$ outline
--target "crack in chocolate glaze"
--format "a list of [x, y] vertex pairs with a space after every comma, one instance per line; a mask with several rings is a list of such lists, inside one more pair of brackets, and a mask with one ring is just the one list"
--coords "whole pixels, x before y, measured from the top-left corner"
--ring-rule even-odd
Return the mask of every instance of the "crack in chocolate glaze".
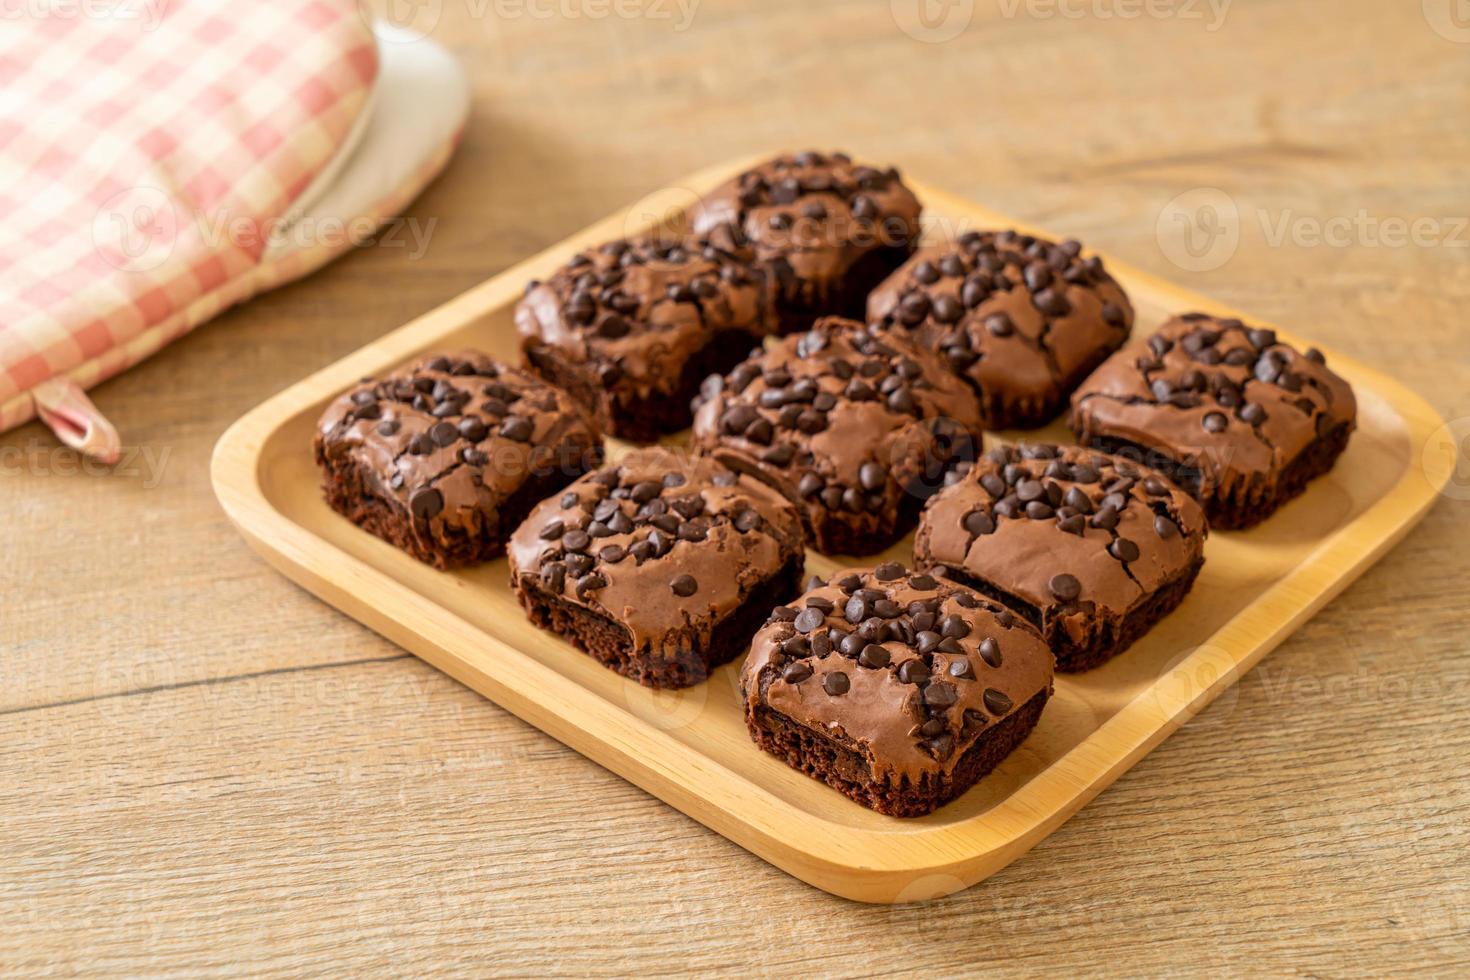
[[868, 305], [869, 321], [910, 330], [921, 346], [941, 352], [950, 368], [975, 387], [990, 427], [1032, 426], [1044, 423], [1061, 408], [1067, 395], [1087, 373], [1126, 341], [1133, 321], [1132, 305], [1097, 257], [1083, 257], [1080, 244], [1070, 239], [1060, 244], [1011, 231], [966, 233], [951, 244], [933, 246], [914, 256], [871, 295]]
[[783, 339], [769, 350], [758, 351], [726, 376], [709, 378], [696, 404], [694, 439], [696, 448], [738, 469], [761, 476], [800, 507], [818, 548], [825, 551], [854, 546], [877, 551], [901, 529], [906, 511], [939, 485], [945, 470], [956, 460], [969, 458], [980, 436], [978, 405], [967, 386], [901, 333], [828, 317], [808, 333]]
[[[1150, 464], [1180, 477], [1180, 483], [1204, 503], [1213, 524], [1228, 527], [1245, 526], [1263, 518], [1280, 503], [1283, 476], [1321, 440], [1343, 440], [1355, 425], [1356, 407], [1350, 386], [1325, 367], [1325, 358], [1313, 348], [1304, 354], [1279, 341], [1273, 330], [1250, 327], [1241, 321], [1191, 313], [1171, 319], [1157, 333], [1118, 353], [1090, 377], [1073, 396], [1073, 427], [1081, 443], [1144, 454]], [[1290, 491], [1299, 493], [1301, 482], [1294, 475]]]
[[926, 505], [914, 546], [915, 559], [1005, 601], [1012, 601], [1052, 639], [1064, 632], [1078, 645], [1100, 631], [1118, 635], [1116, 628], [1159, 593], [1199, 567], [1207, 525], [1200, 507], [1186, 493], [1160, 473], [1125, 459], [1073, 446], [1022, 444], [992, 448], [973, 465], [956, 468], [947, 487]]
[[975, 741], [1051, 685], [1052, 657], [1034, 629], [1003, 605], [958, 584], [890, 562], [871, 568], [837, 572], [828, 583], [818, 579], [797, 603], [777, 608], [755, 639], [741, 678], [749, 712], [756, 706], [776, 712], [864, 757], [871, 773], [918, 784], [924, 773], [950, 773]]

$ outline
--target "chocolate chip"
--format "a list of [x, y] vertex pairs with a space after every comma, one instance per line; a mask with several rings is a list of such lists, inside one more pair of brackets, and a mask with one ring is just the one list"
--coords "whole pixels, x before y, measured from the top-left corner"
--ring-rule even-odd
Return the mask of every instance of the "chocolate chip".
[[409, 504], [412, 515], [418, 520], [428, 520], [439, 514], [444, 508], [444, 499], [442, 494], [438, 489], [430, 487], [424, 487], [415, 490], [410, 496]]
[[933, 301], [932, 308], [934, 319], [940, 323], [952, 323], [958, 321], [964, 313], [964, 306], [954, 298], [949, 296], [940, 296]]
[[910, 684], [917, 684], [929, 678], [931, 674], [929, 667], [921, 660], [911, 658], [900, 665], [897, 672], [898, 679], [903, 683]]
[[500, 426], [499, 433], [502, 437], [518, 442], [529, 442], [534, 434], [534, 425], [530, 419], [522, 416], [511, 415], [506, 417]]
[[823, 689], [829, 696], [840, 696], [846, 694], [850, 688], [850, 680], [844, 672], [833, 672], [823, 678]]
[[1240, 409], [1238, 414], [1241, 420], [1253, 426], [1258, 425], [1265, 421], [1267, 414], [1262, 406], [1257, 403], [1246, 403]]
[[694, 595], [698, 589], [698, 582], [692, 575], [682, 574], [672, 580], [671, 589], [676, 596], [685, 597]]
[[581, 552], [591, 545], [591, 537], [586, 531], [579, 529], [574, 529], [565, 533], [561, 540], [564, 550], [571, 552]]
[[1008, 714], [1012, 707], [1012, 700], [1002, 692], [993, 688], [987, 688], [983, 694], [983, 702], [987, 711], [998, 717]]
[[948, 669], [949, 674], [958, 679], [974, 680], [975, 676], [972, 665], [969, 660], [966, 658], [951, 662]]
[[1228, 426], [1228, 419], [1223, 413], [1217, 412], [1210, 412], [1205, 414], [1202, 420], [1203, 428], [1207, 431], [1213, 433], [1223, 432]]
[[1080, 514], [1073, 514], [1063, 518], [1058, 521], [1058, 528], [1064, 532], [1080, 536], [1084, 536], [1086, 527], [1086, 518]]
[[858, 658], [858, 663], [862, 666], [873, 669], [880, 669], [889, 665], [891, 658], [889, 651], [882, 646], [875, 644], [868, 644], [863, 649]]
[[760, 525], [761, 519], [760, 513], [753, 509], [747, 509], [738, 513], [733, 520], [733, 525], [739, 533], [747, 533]]
[[943, 709], [953, 705], [958, 698], [958, 692], [954, 685], [947, 682], [936, 681], [926, 686], [922, 695], [923, 702], [929, 707]]
[[978, 652], [987, 665], [993, 668], [999, 668], [1002, 663], [1002, 657], [999, 646], [996, 640], [992, 638], [987, 638], [979, 644]]
[[1068, 314], [1071, 310], [1071, 305], [1061, 288], [1049, 287], [1033, 294], [1032, 300], [1037, 309], [1050, 316], [1059, 317]]
[[910, 390], [906, 387], [900, 387], [893, 390], [888, 396], [886, 403], [893, 412], [912, 414], [917, 411], [917, 404]]
[[879, 489], [885, 486], [887, 481], [887, 475], [884, 469], [876, 463], [868, 462], [861, 466], [859, 472], [859, 482], [863, 489], [871, 491]]
[[488, 434], [488, 429], [482, 420], [477, 417], [471, 416], [463, 419], [459, 422], [457, 427], [461, 436], [471, 442], [481, 442]]
[[555, 518], [542, 527], [539, 537], [543, 540], [555, 540], [562, 537], [565, 532], [565, 526], [562, 520]]
[[874, 576], [879, 581], [893, 581], [904, 577], [906, 571], [902, 565], [896, 562], [885, 562], [874, 568]]
[[608, 580], [601, 574], [593, 572], [578, 579], [575, 586], [575, 592], [579, 598], [585, 599], [588, 593], [607, 586]]
[[799, 683], [811, 677], [813, 673], [813, 667], [808, 662], [798, 661], [787, 665], [783, 671], [782, 678], [787, 682], [793, 684]]
[[954, 737], [947, 732], [927, 741], [926, 746], [930, 753], [937, 760], [941, 762], [945, 761], [954, 753], [956, 745]]
[[797, 630], [804, 634], [810, 633], [822, 627], [825, 622], [825, 614], [820, 610], [809, 606], [798, 614], [794, 624]]
[[383, 421], [376, 427], [379, 435], [386, 437], [390, 437], [394, 435], [399, 431], [401, 424], [398, 420], [391, 419]]
[[1118, 538], [1109, 547], [1109, 553], [1119, 560], [1125, 562], [1131, 562], [1138, 559], [1140, 552], [1138, 546], [1130, 540], [1123, 538]]
[[1070, 602], [1075, 600], [1080, 596], [1081, 584], [1077, 578], [1067, 573], [1061, 573], [1052, 577], [1049, 582], [1049, 588], [1054, 597], [1064, 602]]
[[909, 583], [910, 587], [919, 591], [931, 591], [938, 588], [938, 581], [930, 575], [924, 574], [912, 576]]

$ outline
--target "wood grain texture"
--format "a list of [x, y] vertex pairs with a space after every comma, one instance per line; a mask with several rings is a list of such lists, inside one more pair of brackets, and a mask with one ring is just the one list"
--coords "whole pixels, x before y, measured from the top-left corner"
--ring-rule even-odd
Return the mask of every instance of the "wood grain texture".
[[[1462, 230], [1470, 171], [1470, 48], [1435, 33], [1416, 2], [1235, 0], [1218, 31], [1184, 18], [1072, 19], [980, 0], [968, 31], [947, 43], [922, 44], [896, 28], [886, 3], [704, 0], [686, 32], [654, 19], [503, 17], [478, 2], [443, 0], [434, 30], [469, 66], [477, 103], [459, 158], [409, 213], [435, 226], [427, 254], [368, 247], [316, 276], [231, 313], [94, 394], [140, 456], [118, 474], [64, 474], [75, 462], [34, 425], [0, 437], [0, 498], [5, 516], [0, 635], [0, 967], [11, 973], [461, 969], [482, 972], [952, 972], [961, 969], [1362, 973], [1464, 967], [1470, 942], [1469, 830], [1470, 666], [1463, 642], [1470, 502], [1446, 498], [1402, 545], [1215, 704], [1019, 863], [973, 890], [925, 907], [863, 908], [805, 887], [557, 744], [308, 597], [250, 554], [208, 491], [208, 454], [224, 427], [263, 398], [599, 216], [701, 165], [763, 147], [840, 145], [911, 168], [952, 191], [1084, 240], [1157, 274], [1325, 341], [1419, 389], [1448, 418], [1470, 417], [1470, 268]], [[1241, 214], [1239, 250], [1219, 267], [1190, 273], [1172, 263], [1156, 231], [1167, 202], [1200, 186], [1225, 190]], [[1357, 232], [1342, 246], [1274, 236], [1282, 218], [1320, 222], [1367, 216], [1439, 222], [1438, 242], [1391, 247]], [[815, 945], [782, 941], [791, 923], [809, 923]]]

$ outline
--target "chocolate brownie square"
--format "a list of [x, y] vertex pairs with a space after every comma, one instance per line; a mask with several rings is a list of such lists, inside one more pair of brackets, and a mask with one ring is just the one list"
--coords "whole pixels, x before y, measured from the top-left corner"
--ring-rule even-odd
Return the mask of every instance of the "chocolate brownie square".
[[753, 244], [758, 260], [771, 268], [778, 286], [782, 327], [787, 332], [806, 329], [819, 316], [838, 315], [862, 319], [868, 293], [912, 253], [920, 233], [920, 203], [893, 167], [882, 169], [853, 162], [845, 153], [807, 152], [776, 157], [750, 169], [708, 195], [690, 212], [689, 221], [696, 234], [713, 234], [719, 228]]
[[645, 443], [688, 427], [691, 417], [690, 403], [706, 375], [728, 371], [777, 328], [773, 286], [766, 269], [752, 264], [753, 253], [747, 248], [703, 238], [675, 243], [650, 239], [613, 241], [578, 254], [544, 283], [532, 283], [516, 310], [516, 323], [530, 369], [570, 392], [614, 436]]
[[509, 547], [512, 585], [535, 626], [556, 632], [609, 668], [652, 688], [680, 688], [703, 682], [713, 668], [741, 654], [772, 606], [799, 592], [804, 560], [800, 522], [793, 507], [767, 486], [704, 459], [660, 448], [647, 448], [632, 453], [571, 485], [564, 493], [539, 505], [514, 535]]
[[1072, 426], [1082, 444], [1126, 456], [1161, 470], [1202, 503], [1212, 528], [1241, 529], [1258, 524], [1335, 464], [1356, 424], [1356, 400], [1348, 383], [1327, 368], [1323, 355], [1314, 348], [1303, 353], [1280, 341], [1273, 330], [1250, 327], [1240, 321], [1191, 312], [1168, 321], [1154, 335], [1115, 354], [1072, 395]]
[[1093, 668], [1123, 651], [1184, 599], [1201, 568], [1207, 527], [1201, 506], [1160, 473], [1127, 460], [1078, 447], [1025, 444], [991, 449], [972, 466], [957, 471], [951, 484], [927, 502], [915, 540], [915, 561], [1008, 604], [1039, 629], [1056, 656], [1058, 671], [1078, 671]]
[[956, 461], [972, 457], [980, 438], [979, 406], [968, 386], [901, 332], [872, 329], [854, 321], [826, 317], [808, 333], [786, 337], [767, 350], [757, 352], [723, 378], [716, 376], [706, 381], [696, 413], [693, 439], [697, 449], [732, 467], [764, 479], [798, 505], [811, 543], [824, 553], [870, 554], [884, 549], [913, 526], [923, 499], [941, 486], [944, 472]]
[[431, 355], [380, 380], [366, 379], [334, 401], [320, 418], [314, 442], [315, 459], [323, 471], [327, 504], [356, 524], [419, 559], [442, 569], [483, 561], [502, 554], [507, 537], [537, 502], [602, 462], [602, 442], [596, 427], [566, 393], [475, 351]]
[[923, 816], [965, 792], [1009, 754], [1032, 731], [1052, 690], [1053, 656], [1035, 629], [1000, 604], [958, 584], [887, 562], [875, 568], [838, 572], [827, 585], [819, 582], [791, 606], [777, 608], [755, 638], [740, 678], [748, 730], [758, 746], [870, 809], [893, 816]]
[[987, 428], [1032, 428], [1045, 424], [1065, 406], [1067, 397], [1083, 378], [1126, 342], [1134, 318], [1129, 300], [1096, 256], [1084, 257], [1077, 241], [1052, 242], [1012, 231], [965, 233], [956, 242], [924, 249], [890, 277], [869, 298], [867, 311], [870, 322], [907, 329], [919, 345], [941, 353], [946, 363], [975, 387]]

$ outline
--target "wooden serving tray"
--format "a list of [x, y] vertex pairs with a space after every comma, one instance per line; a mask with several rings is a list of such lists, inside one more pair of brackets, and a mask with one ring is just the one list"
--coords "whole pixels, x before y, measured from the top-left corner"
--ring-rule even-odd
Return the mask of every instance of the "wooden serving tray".
[[[746, 734], [738, 694], [738, 663], [718, 669], [708, 683], [682, 692], [654, 693], [607, 670], [555, 637], [530, 627], [510, 590], [504, 560], [464, 572], [438, 573], [348, 523], [324, 505], [310, 449], [314, 423], [329, 400], [363, 376], [379, 375], [432, 348], [470, 346], [518, 359], [511, 313], [527, 279], [547, 276], [580, 248], [675, 220], [694, 197], [748, 165], [745, 159], [695, 174], [678, 186], [594, 225], [289, 388], [249, 413], [226, 432], [214, 452], [211, 477], [223, 507], [253, 547], [277, 568], [313, 593], [563, 742], [793, 875], [830, 892], [867, 902], [899, 902], [935, 898], [965, 888], [1008, 864], [1036, 844], [1220, 693], [1390, 548], [1424, 514], [1453, 468], [1452, 445], [1429, 437], [1441, 421], [1423, 400], [1382, 374], [1329, 349], [1328, 361], [1357, 391], [1360, 427], [1335, 469], [1258, 529], [1212, 535], [1203, 572], [1187, 601], [1123, 656], [1087, 674], [1062, 676], [1035, 732], [1002, 765], [965, 796], [922, 819], [895, 819], [873, 813], [756, 749]], [[1139, 330], [1150, 331], [1170, 313], [1193, 309], [1230, 317], [1235, 311], [1107, 259], [1137, 307]], [[969, 228], [1022, 227], [1002, 216], [910, 180], [925, 206], [927, 222], [951, 234]], [[844, 563], [813, 553], [808, 571], [825, 576]], [[1028, 438], [1071, 441], [1060, 421]], [[886, 553], [909, 561], [911, 538]]]

